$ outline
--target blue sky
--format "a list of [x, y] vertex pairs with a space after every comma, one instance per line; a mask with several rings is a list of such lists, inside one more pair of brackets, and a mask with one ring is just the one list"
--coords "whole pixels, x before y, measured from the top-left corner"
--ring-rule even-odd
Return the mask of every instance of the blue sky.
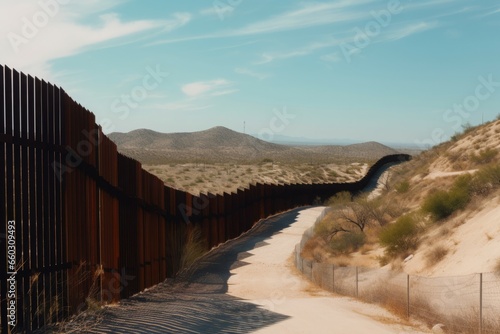
[[69, 0], [2, 0], [0, 7], [1, 32], [0, 63], [43, 78], [63, 88], [77, 101], [94, 113], [106, 132], [148, 128], [162, 132], [197, 131], [220, 125], [242, 132], [255, 134], [266, 140], [281, 136], [306, 137], [315, 139], [396, 142], [429, 145], [446, 139], [467, 122], [474, 124], [495, 118], [500, 112], [500, 4], [494, 0], [405, 0], [375, 1], [367, 0], [311, 1], [241, 0], [191, 1], [88, 0], [80, 2]]

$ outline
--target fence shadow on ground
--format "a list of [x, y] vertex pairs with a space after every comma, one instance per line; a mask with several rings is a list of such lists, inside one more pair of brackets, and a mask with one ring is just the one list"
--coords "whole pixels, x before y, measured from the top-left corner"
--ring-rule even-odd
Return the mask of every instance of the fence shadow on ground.
[[120, 302], [119, 307], [111, 307], [85, 321], [70, 322], [56, 330], [75, 331], [84, 330], [88, 333], [169, 333], [233, 333], [238, 334], [249, 333], [288, 319], [288, 316], [269, 311], [259, 306], [226, 294], [228, 290], [228, 282], [232, 269], [246, 265], [245, 260], [251, 250], [265, 245], [266, 240], [296, 221], [299, 212], [305, 208], [298, 208], [285, 213], [277, 217], [272, 217], [258, 223], [249, 231], [236, 239], [230, 240], [198, 259], [192, 267], [180, 273], [176, 279], [168, 280], [147, 291]]
[[[140, 163], [119, 153], [116, 146], [103, 132], [92, 113], [73, 100], [64, 90], [44, 81], [0, 65], [0, 156], [4, 161], [0, 165], [0, 203], [4, 203], [0, 215], [0, 249], [6, 249], [8, 221], [15, 227], [17, 242], [14, 246], [16, 255], [17, 314], [15, 329], [19, 332], [29, 332], [54, 322], [59, 322], [80, 311], [89, 295], [104, 303], [113, 303], [151, 287], [176, 274], [182, 267], [181, 261], [189, 233], [198, 227], [209, 248], [238, 236], [252, 227], [257, 220], [295, 207], [312, 204], [317, 198], [324, 200], [341, 191], [357, 192], [363, 189], [380, 167], [389, 162], [402, 162], [411, 159], [407, 154], [387, 155], [375, 163], [359, 181], [347, 183], [309, 184], [253, 184], [234, 193], [193, 195], [167, 186], [157, 177], [145, 171]], [[0, 255], [0, 325], [2, 333], [8, 333], [7, 258]]]

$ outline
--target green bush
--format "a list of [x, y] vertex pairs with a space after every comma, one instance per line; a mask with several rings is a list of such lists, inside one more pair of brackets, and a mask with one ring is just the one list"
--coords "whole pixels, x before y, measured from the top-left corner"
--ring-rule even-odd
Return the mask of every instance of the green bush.
[[333, 239], [330, 243], [330, 247], [333, 253], [338, 254], [348, 254], [356, 251], [364, 245], [366, 240], [366, 237], [364, 233], [341, 233]]
[[352, 202], [352, 195], [351, 193], [347, 191], [343, 191], [336, 194], [329, 199], [327, 203], [329, 206], [344, 205], [348, 203]]
[[404, 181], [397, 184], [395, 188], [398, 193], [405, 193], [409, 191], [410, 187], [410, 185], [408, 181]]
[[489, 148], [480, 151], [478, 155], [472, 155], [471, 160], [477, 164], [486, 164], [491, 162], [497, 156], [498, 152], [497, 150]]
[[379, 239], [381, 244], [386, 247], [386, 253], [392, 256], [403, 255], [407, 255], [408, 252], [414, 249], [418, 246], [419, 238], [419, 228], [414, 215], [409, 214], [401, 217], [393, 224], [388, 225], [380, 232]]
[[487, 195], [491, 190], [500, 186], [500, 165], [489, 165], [482, 168], [475, 174], [471, 183], [471, 189], [474, 194], [479, 195]]
[[470, 200], [471, 194], [471, 185], [472, 177], [469, 175], [463, 175], [456, 180], [453, 186], [449, 191], [441, 190], [434, 192], [427, 197], [422, 207], [423, 211], [431, 214], [436, 220], [440, 220], [446, 218], [456, 211], [465, 207]]
[[318, 236], [326, 240], [328, 239], [333, 228], [335, 223], [332, 218], [327, 216], [326, 218], [325, 218], [315, 225], [314, 229], [314, 233]]

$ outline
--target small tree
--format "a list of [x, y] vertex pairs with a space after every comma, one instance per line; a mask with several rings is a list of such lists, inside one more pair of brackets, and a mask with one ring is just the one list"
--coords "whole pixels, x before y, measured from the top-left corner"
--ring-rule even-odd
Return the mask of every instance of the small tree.
[[359, 228], [360, 232], [364, 232], [364, 230], [372, 221], [373, 215], [371, 214], [369, 206], [366, 205], [366, 203], [351, 202], [342, 209], [339, 210], [339, 214], [342, 220], [353, 227]]
[[399, 218], [396, 222], [385, 227], [381, 232], [379, 237], [381, 245], [386, 246], [386, 251], [390, 256], [407, 255], [408, 252], [414, 249], [418, 246], [419, 238], [419, 227], [414, 216], [409, 214]]

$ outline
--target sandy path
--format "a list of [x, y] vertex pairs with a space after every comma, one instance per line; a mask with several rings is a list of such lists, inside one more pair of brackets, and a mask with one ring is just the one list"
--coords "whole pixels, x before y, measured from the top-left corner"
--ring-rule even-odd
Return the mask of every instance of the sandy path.
[[397, 324], [394, 318], [387, 312], [375, 306], [360, 303], [347, 298], [335, 297], [327, 292], [317, 289], [295, 271], [290, 260], [295, 245], [300, 239], [305, 229], [312, 225], [320, 214], [323, 208], [301, 208], [260, 222], [254, 228], [237, 239], [229, 241], [204, 256], [193, 269], [183, 274], [174, 282], [166, 282], [113, 306], [79, 320], [64, 325], [58, 332], [89, 333], [297, 333], [411, 333], [415, 331]]
[[373, 318], [384, 319], [388, 322], [395, 322], [394, 318], [386, 312], [374, 306], [361, 303], [346, 298], [336, 297], [329, 293], [313, 286], [296, 271], [291, 260], [291, 251], [300, 240], [305, 230], [311, 226], [324, 209], [320, 207], [307, 209], [298, 212], [294, 222], [287, 227], [265, 240], [266, 245], [247, 252], [248, 257], [244, 260], [248, 265], [231, 270], [232, 275], [228, 282], [228, 294], [246, 300], [250, 303], [259, 305], [264, 309], [287, 316], [285, 320], [259, 330], [254, 333], [396, 333], [418, 332], [411, 329], [396, 325], [390, 326], [374, 320]]
[[424, 179], [429, 179], [433, 180], [437, 178], [453, 176], [461, 175], [466, 174], [473, 174], [478, 171], [476, 170], [478, 169], [472, 169], [474, 170], [469, 170], [450, 172], [440, 171], [438, 170], [430, 172]]

